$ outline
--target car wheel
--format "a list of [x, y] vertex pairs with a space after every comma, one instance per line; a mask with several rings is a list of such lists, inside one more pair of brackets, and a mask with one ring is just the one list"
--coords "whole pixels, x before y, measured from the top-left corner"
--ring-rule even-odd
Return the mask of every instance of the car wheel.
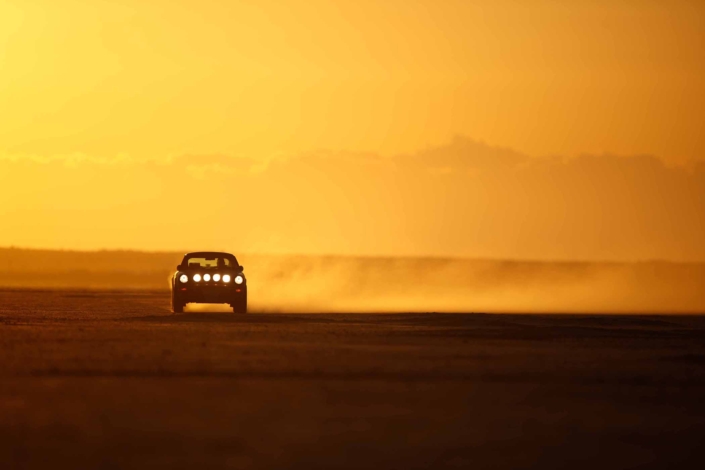
[[173, 313], [183, 313], [184, 309], [184, 303], [174, 298], [172, 298], [172, 309]]
[[239, 300], [232, 304], [231, 303], [232, 307], [234, 313], [240, 313], [242, 314], [247, 313], [247, 302], [246, 297], [245, 299]]

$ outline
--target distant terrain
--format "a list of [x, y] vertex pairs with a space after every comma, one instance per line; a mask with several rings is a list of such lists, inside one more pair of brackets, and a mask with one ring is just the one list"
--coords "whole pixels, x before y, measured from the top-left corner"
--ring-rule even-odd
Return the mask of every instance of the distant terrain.
[[[290, 256], [237, 254], [249, 280], [251, 306], [259, 311], [347, 312], [421, 312], [614, 313], [705, 313], [705, 263], [675, 263], [658, 261], [629, 263], [562, 262], [433, 258], [385, 258], [329, 256]], [[0, 250], [0, 287], [14, 288], [167, 290], [169, 279], [184, 253], [164, 252], [106, 251], [84, 252], [36, 250], [5, 248]]]

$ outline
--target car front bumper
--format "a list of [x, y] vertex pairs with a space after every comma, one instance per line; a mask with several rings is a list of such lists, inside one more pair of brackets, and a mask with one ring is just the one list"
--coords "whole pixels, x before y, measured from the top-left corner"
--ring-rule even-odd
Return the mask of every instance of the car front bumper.
[[173, 294], [177, 298], [183, 303], [232, 303], [247, 297], [247, 286], [241, 286], [177, 286]]

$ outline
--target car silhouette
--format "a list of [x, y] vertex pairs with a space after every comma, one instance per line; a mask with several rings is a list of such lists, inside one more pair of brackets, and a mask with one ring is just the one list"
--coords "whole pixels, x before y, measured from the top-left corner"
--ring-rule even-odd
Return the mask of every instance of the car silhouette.
[[174, 313], [182, 313], [186, 304], [191, 303], [226, 303], [230, 305], [235, 313], [247, 313], [247, 285], [243, 266], [239, 265], [235, 256], [229, 253], [219, 252], [194, 252], [186, 254], [174, 274], [171, 282], [172, 292], [172, 308]]

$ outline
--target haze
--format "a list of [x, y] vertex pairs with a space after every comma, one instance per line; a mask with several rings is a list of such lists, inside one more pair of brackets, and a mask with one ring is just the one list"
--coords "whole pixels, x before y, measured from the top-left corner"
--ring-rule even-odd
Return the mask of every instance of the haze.
[[703, 60], [705, 7], [701, 2], [607, 1], [490, 1], [281, 1], [273, 2], [167, 1], [10, 1], [0, 6], [0, 246], [85, 249], [124, 248], [148, 250], [225, 249], [241, 252], [394, 256], [435, 256], [567, 260], [705, 260], [705, 166], [702, 162], [705, 66]]

